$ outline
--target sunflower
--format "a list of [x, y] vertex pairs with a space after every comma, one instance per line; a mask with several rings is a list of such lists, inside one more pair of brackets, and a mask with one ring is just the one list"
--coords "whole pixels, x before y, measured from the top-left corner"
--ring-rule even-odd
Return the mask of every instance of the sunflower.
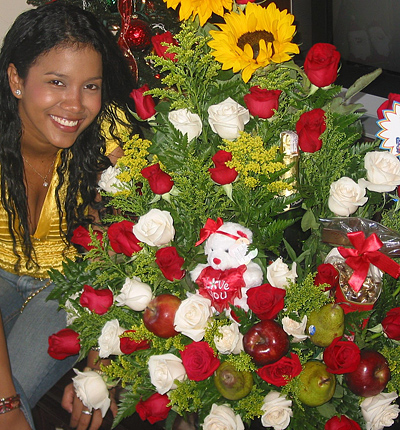
[[213, 13], [220, 16], [224, 16], [224, 9], [228, 10], [228, 11], [232, 10], [233, 0], [164, 0], [168, 7], [176, 9], [180, 3], [179, 17], [180, 21], [187, 20], [192, 16], [193, 20], [198, 14], [199, 18], [200, 24], [202, 27], [207, 21]]
[[225, 24], [217, 24], [222, 31], [216, 30], [210, 31], [210, 35], [214, 38], [208, 44], [213, 50], [212, 55], [221, 63], [224, 70], [232, 68], [235, 73], [241, 70], [244, 82], [248, 82], [255, 70], [271, 63], [281, 63], [291, 59], [291, 54], [300, 53], [297, 45], [291, 42], [296, 29], [293, 24], [294, 16], [286, 11], [280, 11], [273, 2], [267, 8], [251, 3], [247, 3], [245, 13], [241, 11], [228, 13], [224, 15]]

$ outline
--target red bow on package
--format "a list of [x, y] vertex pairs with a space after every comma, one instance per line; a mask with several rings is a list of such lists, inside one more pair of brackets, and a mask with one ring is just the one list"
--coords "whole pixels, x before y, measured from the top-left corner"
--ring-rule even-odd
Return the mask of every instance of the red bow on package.
[[382, 271], [397, 279], [400, 275], [400, 265], [384, 254], [378, 251], [383, 245], [378, 236], [374, 233], [367, 238], [365, 238], [364, 232], [360, 231], [348, 233], [347, 236], [355, 249], [341, 247], [337, 247], [339, 252], [346, 260], [345, 261], [348, 266], [353, 269], [353, 273], [349, 281], [349, 284], [354, 291], [358, 292], [361, 288], [367, 276], [370, 263]]

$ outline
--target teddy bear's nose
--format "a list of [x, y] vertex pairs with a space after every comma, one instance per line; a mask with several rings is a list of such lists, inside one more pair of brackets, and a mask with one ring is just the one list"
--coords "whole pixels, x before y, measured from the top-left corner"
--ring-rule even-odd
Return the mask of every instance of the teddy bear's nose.
[[214, 264], [219, 265], [221, 262], [222, 261], [218, 258], [214, 258], [213, 260]]

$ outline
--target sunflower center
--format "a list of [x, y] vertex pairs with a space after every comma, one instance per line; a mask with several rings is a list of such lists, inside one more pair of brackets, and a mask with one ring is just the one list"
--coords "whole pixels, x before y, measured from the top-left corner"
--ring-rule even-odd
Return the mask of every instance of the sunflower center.
[[274, 40], [273, 34], [264, 30], [258, 30], [260, 31], [249, 32], [245, 33], [239, 37], [238, 42], [238, 47], [244, 50], [245, 45], [248, 44], [252, 47], [253, 51], [253, 59], [257, 59], [259, 52], [259, 41], [263, 39], [268, 46], [268, 43], [272, 43]]

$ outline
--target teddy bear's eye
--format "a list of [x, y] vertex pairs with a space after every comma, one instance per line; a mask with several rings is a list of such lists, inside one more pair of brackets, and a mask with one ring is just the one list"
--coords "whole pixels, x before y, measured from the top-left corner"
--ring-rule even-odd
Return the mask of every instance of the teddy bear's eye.
[[225, 252], [228, 253], [229, 253], [229, 249], [225, 249]]

